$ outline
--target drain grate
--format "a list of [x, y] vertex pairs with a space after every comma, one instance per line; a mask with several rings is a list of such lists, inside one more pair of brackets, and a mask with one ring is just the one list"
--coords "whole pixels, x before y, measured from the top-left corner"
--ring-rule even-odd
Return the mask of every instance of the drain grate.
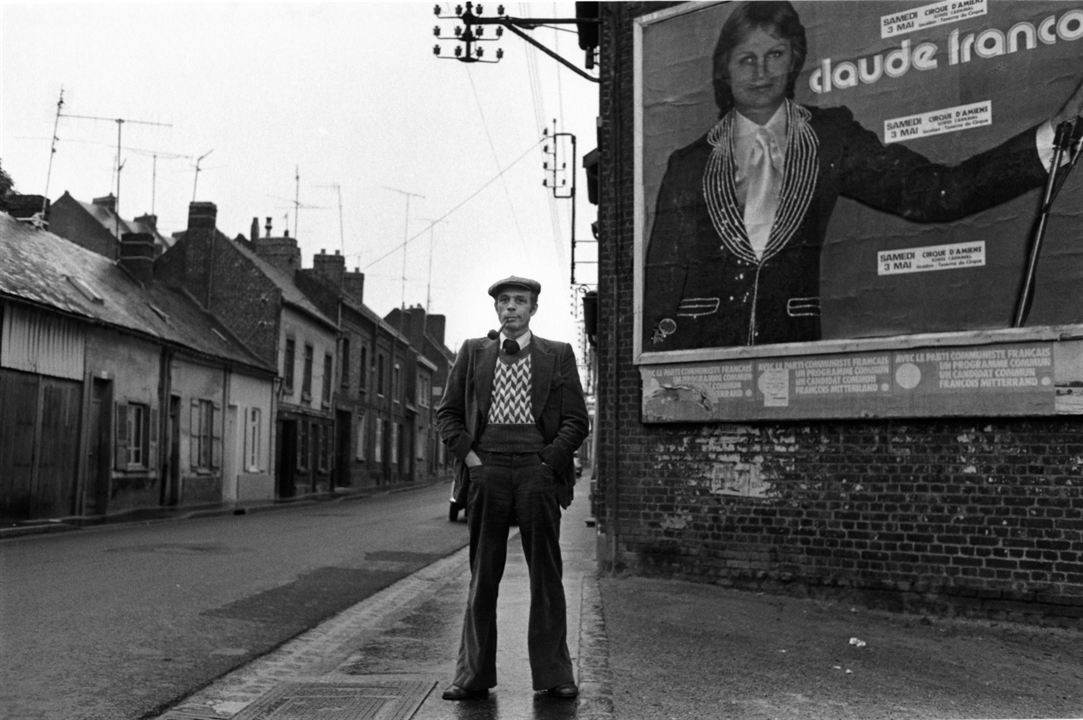
[[369, 678], [363, 680], [347, 682], [293, 682], [280, 685], [236, 716], [233, 720], [310, 720], [317, 717], [321, 720], [406, 720], [411, 717], [436, 685], [433, 680], [400, 680]]

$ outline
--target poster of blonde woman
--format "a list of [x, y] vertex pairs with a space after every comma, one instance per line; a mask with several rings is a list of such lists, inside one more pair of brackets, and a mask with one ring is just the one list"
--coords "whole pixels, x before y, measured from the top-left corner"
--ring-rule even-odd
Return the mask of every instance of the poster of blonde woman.
[[[646, 364], [821, 354], [840, 348], [913, 347], [925, 337], [958, 334], [964, 346], [977, 334], [1007, 341], [1037, 337], [1018, 333], [1027, 328], [1083, 325], [1083, 173], [1069, 174], [1083, 119], [1083, 2], [944, 1], [928, 3], [763, 2], [691, 3], [641, 18], [636, 37], [637, 224], [637, 359]], [[1026, 301], [1025, 323], [1017, 322], [1037, 221], [1052, 175], [1058, 182]], [[770, 394], [758, 380], [750, 390], [761, 407]]]

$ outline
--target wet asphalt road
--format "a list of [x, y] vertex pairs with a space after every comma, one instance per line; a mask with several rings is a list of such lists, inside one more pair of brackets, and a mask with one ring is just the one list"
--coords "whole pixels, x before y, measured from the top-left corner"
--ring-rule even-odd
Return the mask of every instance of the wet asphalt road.
[[0, 708], [3, 716], [25, 720], [127, 720], [150, 714], [409, 574], [463, 547], [467, 540], [466, 524], [447, 522], [447, 487], [441, 483], [404, 492], [285, 507], [253, 513], [96, 528], [0, 541]]

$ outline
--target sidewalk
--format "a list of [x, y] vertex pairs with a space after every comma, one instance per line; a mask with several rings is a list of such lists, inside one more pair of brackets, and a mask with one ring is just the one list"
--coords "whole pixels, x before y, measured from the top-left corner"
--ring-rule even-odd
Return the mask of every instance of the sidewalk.
[[342, 487], [327, 492], [307, 494], [292, 498], [210, 503], [196, 506], [141, 508], [104, 516], [73, 516], [27, 520], [8, 520], [0, 525], [0, 539], [100, 528], [114, 528], [122, 525], [145, 524], [233, 514], [238, 515], [276, 510], [283, 510], [303, 505], [365, 498], [384, 493], [406, 492], [438, 484], [449, 484], [451, 480], [447, 477], [414, 483], [375, 487], [354, 488]]
[[561, 701], [533, 695], [526, 646], [529, 581], [517, 531], [513, 529], [498, 608], [500, 639], [498, 652], [499, 684], [485, 701], [454, 703], [441, 700], [440, 693], [453, 677], [469, 574], [466, 548], [408, 577], [289, 642], [269, 654], [225, 676], [158, 716], [158, 720], [279, 720], [324, 717], [340, 720], [431, 720], [512, 718], [608, 720], [612, 718], [606, 644], [596, 570], [594, 529], [586, 526], [589, 508], [584, 477], [581, 494], [565, 515], [561, 531], [565, 565], [564, 582], [568, 608], [569, 645], [581, 690], [578, 701]]
[[668, 720], [731, 718], [742, 720], [895, 720], [1001, 718], [1083, 718], [1083, 634], [1067, 630], [889, 614], [822, 601], [768, 595], [666, 579], [596, 576], [595, 530], [586, 526], [589, 508], [584, 477], [578, 497], [565, 516], [562, 532], [569, 617], [569, 643], [582, 694], [575, 702], [533, 696], [526, 650], [527, 574], [517, 535], [513, 533], [499, 607], [499, 684], [486, 700], [461, 703], [442, 701], [440, 691], [452, 678], [469, 573], [465, 549], [425, 568], [182, 701], [158, 720], [291, 720], [295, 718], [457, 720], [509, 719]]

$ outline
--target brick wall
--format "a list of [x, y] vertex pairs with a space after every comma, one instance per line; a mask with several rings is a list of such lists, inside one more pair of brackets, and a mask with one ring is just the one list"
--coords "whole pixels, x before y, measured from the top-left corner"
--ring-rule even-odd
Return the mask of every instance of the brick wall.
[[155, 276], [169, 284], [182, 286], [224, 324], [262, 360], [273, 367], [277, 367], [278, 331], [278, 315], [280, 308], [280, 293], [272, 281], [257, 269], [235, 242], [228, 239], [216, 229], [216, 207], [211, 203], [192, 203], [188, 228], [184, 236], [155, 263]]
[[1083, 616], [1083, 420], [1066, 418], [864, 420], [784, 423], [646, 425], [640, 422], [641, 383], [633, 358], [633, 233], [632, 18], [666, 4], [603, 3], [599, 213], [600, 253], [596, 496], [601, 556], [619, 570], [782, 592], [844, 597], [873, 606], [1079, 625]]

